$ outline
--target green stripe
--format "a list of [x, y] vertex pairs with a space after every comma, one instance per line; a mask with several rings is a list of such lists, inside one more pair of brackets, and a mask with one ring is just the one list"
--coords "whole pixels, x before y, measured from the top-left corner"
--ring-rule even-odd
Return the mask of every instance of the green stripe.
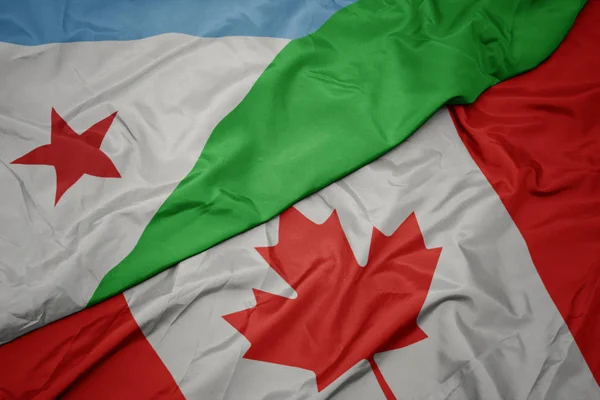
[[585, 0], [361, 0], [337, 13], [315, 33], [289, 43], [266, 70], [243, 101], [215, 128], [194, 168], [159, 209], [131, 253], [104, 277], [89, 303], [94, 304], [148, 278], [185, 259], [270, 219], [299, 200], [377, 158], [407, 138], [444, 104], [473, 102], [482, 91], [496, 83], [536, 66], [554, 50], [567, 32]]

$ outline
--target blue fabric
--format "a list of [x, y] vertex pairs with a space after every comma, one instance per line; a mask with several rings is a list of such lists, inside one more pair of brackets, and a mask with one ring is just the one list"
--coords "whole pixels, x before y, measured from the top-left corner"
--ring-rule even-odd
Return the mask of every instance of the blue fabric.
[[57, 42], [67, 42], [113, 40], [133, 40], [171, 32], [183, 33], [202, 37], [241, 36], [268, 36], [294, 39], [306, 35], [318, 29], [333, 13], [356, 0], [0, 0], [0, 41], [24, 45], [36, 45]]

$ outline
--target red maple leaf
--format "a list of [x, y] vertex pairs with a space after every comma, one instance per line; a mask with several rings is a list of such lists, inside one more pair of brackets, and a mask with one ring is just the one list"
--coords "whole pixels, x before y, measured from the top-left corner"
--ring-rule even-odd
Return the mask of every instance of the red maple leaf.
[[417, 325], [417, 318], [425, 300], [442, 248], [426, 249], [415, 215], [411, 214], [389, 238], [374, 227], [367, 266], [362, 267], [357, 263], [335, 211], [322, 225], [314, 224], [293, 207], [280, 216], [279, 244], [256, 249], [269, 264], [297, 292], [297, 298], [291, 299], [253, 289], [257, 306], [222, 317], [252, 343], [243, 358], [313, 370], [316, 375], [317, 390], [321, 391], [361, 360], [369, 361], [379, 382], [388, 398], [394, 397], [373, 359], [374, 354], [404, 347], [428, 337]]

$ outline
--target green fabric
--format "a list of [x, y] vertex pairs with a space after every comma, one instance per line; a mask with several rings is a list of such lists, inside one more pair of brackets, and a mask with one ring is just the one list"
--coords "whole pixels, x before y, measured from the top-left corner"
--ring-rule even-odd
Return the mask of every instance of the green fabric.
[[586, 0], [359, 0], [336, 14], [315, 33], [289, 43], [266, 70], [239, 106], [220, 122], [211, 135], [196, 165], [160, 208], [145, 230], [133, 251], [104, 277], [90, 301], [94, 304], [148, 278], [185, 259], [270, 219], [296, 202], [375, 159], [402, 142], [442, 106], [449, 103], [471, 103], [491, 85], [536, 66], [554, 50], [568, 31]]

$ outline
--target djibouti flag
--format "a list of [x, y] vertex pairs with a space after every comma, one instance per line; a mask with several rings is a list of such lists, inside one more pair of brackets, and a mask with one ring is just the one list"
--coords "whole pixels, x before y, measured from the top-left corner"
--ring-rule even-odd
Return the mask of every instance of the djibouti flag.
[[388, 0], [276, 2], [260, 1], [88, 2], [22, 0], [4, 4], [0, 10], [0, 183], [0, 343], [6, 343], [25, 333], [111, 297], [231, 237], [266, 222], [301, 199], [369, 163], [404, 141], [444, 104], [471, 103], [488, 87], [538, 65], [560, 44], [585, 1], [463, 0], [449, 2]]

